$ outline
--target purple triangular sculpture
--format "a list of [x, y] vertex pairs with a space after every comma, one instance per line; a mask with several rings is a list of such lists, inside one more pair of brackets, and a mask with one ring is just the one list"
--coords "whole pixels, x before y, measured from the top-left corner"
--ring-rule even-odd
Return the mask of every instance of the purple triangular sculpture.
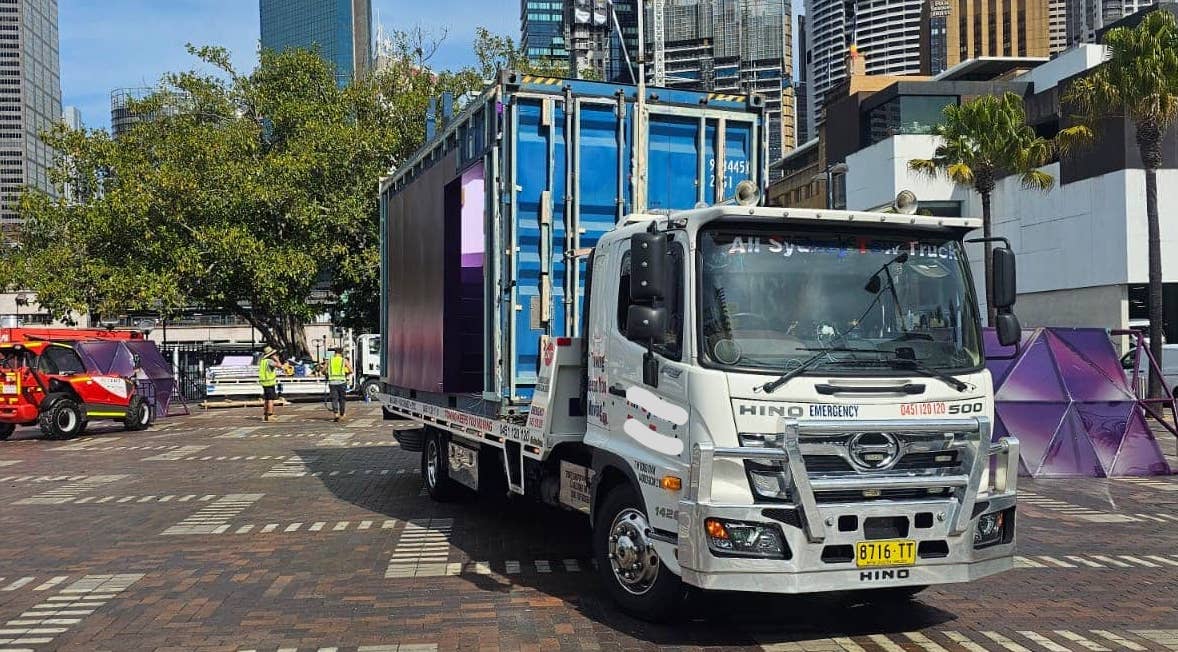
[[1110, 476], [1119, 477], [1169, 475], [1171, 470], [1153, 433], [1148, 426], [1143, 415], [1139, 410], [1135, 410], [1130, 419], [1115, 460], [1109, 472]]
[[1105, 471], [1091, 442], [1087, 436], [1080, 416], [1074, 407], [1069, 408], [1047, 450], [1042, 463], [1036, 473], [1036, 477], [1069, 477], [1076, 476], [1105, 477]]
[[1125, 435], [1136, 404], [1128, 401], [1117, 402], [1073, 403], [1072, 408], [1078, 415], [1081, 421], [1072, 436], [1088, 438], [1100, 461], [1102, 473], [1106, 474], [1110, 472]]
[[1106, 331], [1102, 329], [1052, 328], [1051, 333], [1085, 358], [1088, 363], [1101, 370], [1106, 378], [1129, 398], [1134, 396], [1119, 357]]
[[996, 413], [1005, 430], [1020, 440], [1020, 456], [1033, 476], [1038, 474], [1049, 447], [1054, 439], [1069, 406], [1067, 402], [1053, 403], [1008, 402], [997, 404]]
[[1024, 347], [1021, 354], [1007, 374], [1001, 386], [996, 392], [996, 400], [1004, 402], [1059, 402], [1068, 400], [1064, 387], [1060, 381], [1048, 342], [1041, 330], [1036, 332], [1036, 336]]
[[1046, 332], [1046, 338], [1069, 397], [1076, 401], [1112, 401], [1131, 402], [1135, 400], [1128, 387], [1123, 370], [1115, 370], [1116, 377], [1120, 378], [1119, 384], [1099, 365], [1093, 362], [1092, 358], [1117, 360], [1111, 342], [1106, 341], [1107, 352], [1102, 348], [1086, 351], [1087, 355], [1079, 353], [1051, 330]]

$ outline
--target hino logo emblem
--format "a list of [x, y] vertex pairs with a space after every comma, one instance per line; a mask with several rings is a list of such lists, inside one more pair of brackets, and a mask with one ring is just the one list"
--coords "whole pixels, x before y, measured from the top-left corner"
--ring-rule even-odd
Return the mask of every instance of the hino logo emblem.
[[888, 468], [898, 459], [900, 452], [900, 445], [895, 436], [889, 433], [873, 432], [863, 432], [853, 436], [848, 445], [849, 458], [857, 466], [866, 470], [880, 470]]

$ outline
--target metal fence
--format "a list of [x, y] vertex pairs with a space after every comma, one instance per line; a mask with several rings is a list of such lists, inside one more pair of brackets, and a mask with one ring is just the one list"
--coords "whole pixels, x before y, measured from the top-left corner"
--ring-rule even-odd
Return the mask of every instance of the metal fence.
[[205, 374], [209, 367], [219, 364], [226, 355], [249, 355], [254, 348], [248, 344], [237, 345], [229, 344], [173, 344], [160, 346], [163, 355], [173, 362], [173, 371], [177, 384], [177, 393], [187, 401], [193, 402], [203, 400], [206, 396]]

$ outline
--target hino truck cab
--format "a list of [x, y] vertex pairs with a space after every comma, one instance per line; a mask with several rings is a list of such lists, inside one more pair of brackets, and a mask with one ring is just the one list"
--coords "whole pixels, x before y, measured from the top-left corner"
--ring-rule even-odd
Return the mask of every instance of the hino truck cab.
[[[788, 593], [874, 589], [905, 597], [931, 584], [968, 581], [1012, 568], [1018, 443], [1014, 436], [992, 443], [994, 411], [991, 376], [984, 366], [981, 320], [962, 237], [980, 226], [979, 220], [721, 205], [666, 216], [632, 217], [600, 240], [592, 255], [584, 343], [585, 415], [583, 444], [593, 459], [588, 479], [597, 563], [612, 594], [629, 611], [655, 619], [671, 613], [686, 584], [707, 589]], [[993, 252], [998, 337], [1006, 347], [1018, 342], [1019, 327], [1014, 315], [1014, 258], [1007, 247]]]

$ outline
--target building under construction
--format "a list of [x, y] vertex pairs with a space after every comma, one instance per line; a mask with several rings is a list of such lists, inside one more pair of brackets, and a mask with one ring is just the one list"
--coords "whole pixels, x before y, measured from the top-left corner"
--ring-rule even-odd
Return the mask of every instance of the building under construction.
[[791, 12], [788, 0], [648, 0], [645, 4], [645, 29], [648, 52], [648, 81], [657, 86], [739, 94], [759, 94], [765, 97], [769, 139], [769, 160], [776, 160], [795, 147], [795, 109], [792, 83]]

